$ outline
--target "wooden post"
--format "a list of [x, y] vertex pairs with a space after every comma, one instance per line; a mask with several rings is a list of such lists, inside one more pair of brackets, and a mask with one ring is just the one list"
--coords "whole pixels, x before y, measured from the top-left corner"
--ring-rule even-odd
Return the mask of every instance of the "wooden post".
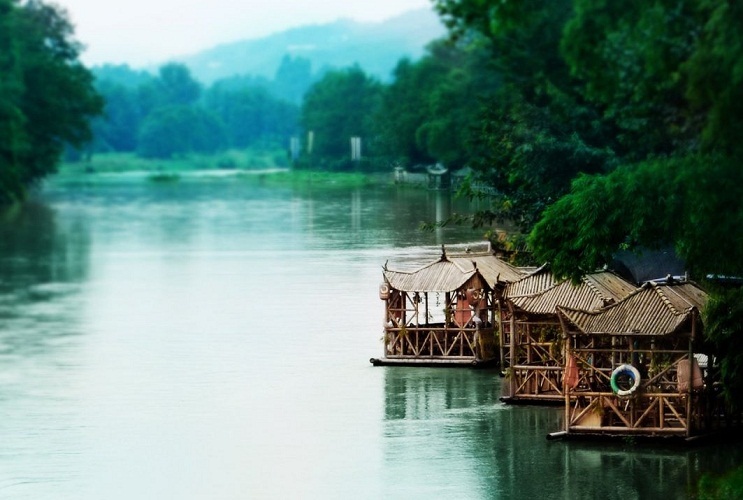
[[692, 400], [694, 380], [694, 359], [693, 345], [696, 335], [696, 310], [693, 310], [691, 316], [692, 323], [691, 330], [691, 334], [688, 343], [689, 369], [688, 391], [687, 396], [687, 425], [686, 436], [690, 438], [692, 429], [692, 421], [691, 417], [692, 413]]
[[[501, 373], [504, 373], [505, 365], [505, 347], [504, 345], [505, 341], [503, 329], [502, 312], [502, 308], [501, 301], [498, 299], [497, 304], [498, 309], [497, 318], [499, 334], [500, 368]], [[493, 300], [495, 300], [495, 292], [493, 292]]]
[[511, 375], [509, 379], [510, 390], [509, 391], [509, 395], [513, 398], [516, 388], [516, 376], [515, 372], [516, 356], [516, 345], [515, 322], [515, 316], [512, 305], [509, 302], [510, 320], [510, 361]]
[[570, 423], [570, 393], [571, 389], [568, 384], [565, 383], [566, 368], [569, 357], [571, 355], [570, 348], [570, 337], [567, 330], [567, 326], [565, 321], [561, 314], [558, 311], [558, 319], [559, 319], [562, 332], [562, 336], [564, 341], [563, 350], [563, 382], [564, 404], [564, 429], [566, 433], [569, 433]]
[[384, 312], [383, 329], [384, 333], [383, 342], [383, 357], [386, 358], [388, 351], [388, 345], [389, 341], [388, 328], [387, 324], [389, 320], [389, 309], [390, 305], [391, 289], [388, 297], [384, 302]]

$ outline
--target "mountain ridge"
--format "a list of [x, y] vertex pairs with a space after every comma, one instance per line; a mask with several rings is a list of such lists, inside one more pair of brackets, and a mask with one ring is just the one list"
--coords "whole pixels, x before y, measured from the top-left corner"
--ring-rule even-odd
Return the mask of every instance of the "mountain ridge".
[[432, 41], [445, 35], [446, 30], [438, 17], [432, 9], [423, 8], [410, 11], [380, 22], [359, 22], [344, 18], [328, 23], [295, 27], [264, 37], [224, 43], [190, 55], [172, 58], [168, 61], [185, 64], [196, 79], [208, 84], [220, 79], [238, 75], [250, 75], [268, 78], [273, 78], [284, 56], [301, 57], [310, 60], [314, 73], [330, 68], [341, 68], [357, 64], [368, 74], [385, 81], [390, 79], [392, 71], [401, 58], [418, 59], [424, 52], [425, 46]]

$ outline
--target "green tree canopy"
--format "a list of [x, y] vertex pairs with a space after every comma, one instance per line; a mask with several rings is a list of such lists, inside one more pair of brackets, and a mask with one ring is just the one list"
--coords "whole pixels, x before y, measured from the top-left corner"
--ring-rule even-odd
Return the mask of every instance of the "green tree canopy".
[[300, 57], [293, 57], [286, 55], [282, 60], [276, 72], [272, 87], [274, 93], [277, 97], [296, 105], [300, 104], [305, 93], [312, 83], [313, 79], [311, 61], [308, 59]]
[[57, 7], [33, 0], [21, 4], [13, 0], [0, 0], [0, 134], [4, 138], [0, 150], [0, 202], [6, 203], [23, 198], [27, 186], [53, 172], [66, 144], [80, 146], [90, 139], [89, 119], [101, 112], [102, 101], [93, 88], [93, 76], [78, 60], [80, 46], [73, 38], [73, 29], [64, 11]]
[[384, 88], [380, 105], [374, 117], [377, 151], [383, 154], [410, 164], [441, 162], [453, 168], [460, 168], [466, 165], [471, 158], [468, 142], [482, 105], [483, 96], [494, 92], [499, 84], [498, 74], [489, 66], [487, 57], [489, 53], [481, 45], [473, 43], [438, 41], [429, 45], [426, 56], [414, 63], [407, 59], [400, 60], [394, 72], [394, 81]]
[[250, 147], [258, 143], [270, 143], [286, 145], [290, 137], [297, 133], [299, 108], [295, 105], [275, 97], [265, 88], [258, 86], [250, 86], [234, 88], [216, 83], [205, 93], [204, 106], [218, 117], [225, 126], [229, 146], [240, 148]]
[[[547, 206], [568, 191], [572, 179], [579, 173], [595, 173], [611, 169], [615, 163], [614, 147], [601, 112], [581, 95], [559, 48], [565, 28], [573, 13], [573, 2], [569, 0], [530, 0], [522, 2], [483, 3], [477, 0], [439, 0], [434, 3], [455, 38], [482, 40], [490, 51], [488, 64], [497, 71], [502, 84], [487, 94], [480, 92], [481, 103], [479, 118], [470, 121], [478, 127], [471, 135], [468, 165], [475, 171], [472, 186], [488, 185], [498, 193], [490, 209], [478, 213], [474, 220], [487, 223], [495, 219], [508, 219], [524, 230], [530, 229]], [[466, 185], [464, 193], [477, 197], [477, 192]]]
[[498, 215], [515, 216], [523, 231], [529, 232], [529, 245], [538, 261], [549, 261], [555, 274], [575, 278], [609, 264], [617, 251], [673, 246], [695, 280], [704, 281], [713, 295], [706, 315], [707, 337], [720, 357], [725, 387], [731, 402], [743, 403], [743, 385], [739, 381], [743, 363], [739, 290], [721, 290], [718, 277], [743, 277], [743, 173], [743, 144], [740, 140], [743, 107], [743, 3], [705, 0], [650, 0], [646, 2], [611, 2], [604, 0], [540, 0], [488, 2], [477, 0], [436, 0], [436, 5], [455, 36], [466, 37], [474, 31], [492, 42], [494, 64], [503, 70], [504, 87], [485, 114], [476, 148], [482, 161], [475, 164], [479, 180], [497, 188], [501, 194], [492, 209], [477, 219], [487, 221]]
[[138, 154], [144, 157], [153, 158], [168, 158], [193, 152], [198, 153], [213, 153], [224, 147], [224, 126], [214, 115], [197, 106], [174, 105], [159, 108], [148, 116], [142, 125], [138, 143]]
[[96, 85], [97, 90], [104, 99], [105, 105], [102, 116], [93, 122], [93, 130], [96, 141], [95, 148], [99, 151], [136, 151], [138, 131], [143, 117], [135, 91], [111, 80], [97, 80]]
[[367, 76], [357, 65], [348, 69], [330, 71], [307, 91], [301, 111], [301, 122], [305, 130], [314, 132], [313, 155], [322, 158], [340, 159], [350, 157], [350, 138], [358, 136], [365, 142], [372, 136], [371, 118], [378, 102], [381, 90], [381, 84], [371, 77]]

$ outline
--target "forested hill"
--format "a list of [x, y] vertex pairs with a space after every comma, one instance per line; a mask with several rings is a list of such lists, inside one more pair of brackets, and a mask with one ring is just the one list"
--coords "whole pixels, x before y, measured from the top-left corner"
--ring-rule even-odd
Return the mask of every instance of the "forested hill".
[[390, 79], [392, 70], [400, 59], [407, 56], [415, 60], [422, 55], [424, 47], [434, 39], [444, 36], [445, 30], [438, 17], [431, 9], [423, 8], [377, 23], [360, 23], [348, 20], [341, 20], [327, 24], [298, 27], [263, 38], [224, 44], [187, 57], [176, 58], [175, 62], [182, 62], [191, 70], [193, 77], [208, 85], [216, 80], [236, 75], [250, 75], [273, 78], [284, 56], [299, 57], [310, 60], [314, 72], [327, 67], [342, 68], [358, 63], [366, 73], [385, 81]]

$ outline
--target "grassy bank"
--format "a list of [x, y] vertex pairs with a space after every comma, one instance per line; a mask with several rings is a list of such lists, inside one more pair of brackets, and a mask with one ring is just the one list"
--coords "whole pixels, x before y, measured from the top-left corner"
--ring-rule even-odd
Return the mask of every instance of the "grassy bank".
[[297, 189], [327, 188], [338, 189], [348, 189], [378, 185], [389, 185], [392, 180], [391, 174], [380, 173], [370, 174], [355, 172], [336, 172], [301, 170], [291, 170], [287, 165], [271, 160], [272, 152], [233, 151], [213, 156], [190, 155], [186, 157], [164, 160], [144, 159], [132, 154], [113, 153], [96, 155], [89, 161], [63, 163], [50, 181], [57, 183], [89, 185], [128, 182], [176, 183], [181, 182], [235, 182], [256, 183], [264, 186], [291, 187]]
[[238, 177], [246, 181], [259, 182], [264, 185], [271, 186], [291, 186], [297, 188], [310, 188], [314, 186], [328, 188], [355, 188], [376, 185], [389, 184], [389, 176], [364, 174], [360, 173], [304, 171], [287, 170], [273, 172], [257, 175], [246, 173], [239, 173]]
[[223, 169], [248, 170], [255, 170], [271, 168], [289, 168], [289, 162], [282, 150], [232, 150], [214, 155], [202, 155], [192, 154], [170, 159], [151, 159], [139, 157], [132, 153], [114, 153], [96, 154], [90, 160], [77, 162], [66, 162], [60, 165], [59, 174], [108, 173], [141, 172], [174, 173]]

